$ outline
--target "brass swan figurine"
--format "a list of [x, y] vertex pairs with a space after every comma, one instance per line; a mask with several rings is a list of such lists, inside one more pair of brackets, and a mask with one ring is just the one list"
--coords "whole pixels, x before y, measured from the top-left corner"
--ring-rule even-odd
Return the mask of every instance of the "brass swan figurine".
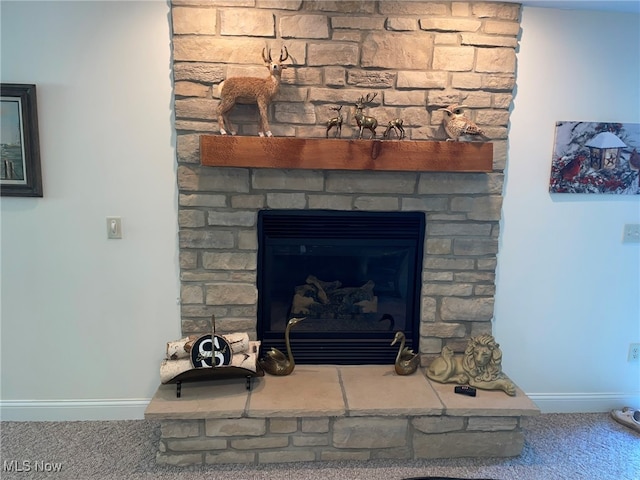
[[306, 318], [307, 317], [294, 317], [289, 320], [285, 330], [285, 340], [287, 353], [286, 357], [279, 349], [273, 347], [267, 352], [264, 357], [257, 361], [264, 371], [272, 375], [282, 376], [291, 374], [295, 367], [295, 364], [291, 349], [289, 335], [291, 328]]
[[418, 354], [414, 353], [412, 349], [405, 347], [405, 343], [406, 339], [404, 333], [401, 331], [397, 331], [391, 345], [393, 345], [400, 341], [400, 347], [394, 364], [395, 372], [399, 375], [410, 375], [416, 371], [420, 363], [420, 359]]

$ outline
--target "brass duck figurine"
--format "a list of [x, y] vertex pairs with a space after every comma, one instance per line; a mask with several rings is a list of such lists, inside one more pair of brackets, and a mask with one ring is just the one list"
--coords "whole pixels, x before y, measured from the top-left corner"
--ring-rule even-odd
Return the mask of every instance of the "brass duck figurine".
[[414, 353], [412, 349], [405, 347], [406, 338], [402, 331], [397, 331], [391, 344], [392, 346], [400, 340], [400, 347], [394, 364], [395, 372], [399, 375], [410, 375], [416, 371], [420, 363], [420, 359], [418, 354]]
[[285, 340], [287, 353], [286, 357], [279, 349], [273, 347], [267, 352], [264, 357], [258, 360], [258, 363], [264, 371], [272, 375], [282, 376], [291, 374], [295, 367], [295, 364], [291, 349], [289, 336], [291, 328], [306, 318], [307, 317], [294, 317], [289, 320], [285, 330]]

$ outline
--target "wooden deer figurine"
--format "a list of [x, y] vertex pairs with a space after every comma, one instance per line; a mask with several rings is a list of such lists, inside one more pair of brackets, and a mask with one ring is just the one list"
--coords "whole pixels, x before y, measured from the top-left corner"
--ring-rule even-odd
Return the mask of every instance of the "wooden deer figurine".
[[287, 49], [283, 47], [278, 61], [272, 61], [270, 48], [267, 55], [265, 47], [262, 52], [263, 59], [270, 72], [270, 76], [265, 78], [253, 77], [234, 77], [227, 79], [221, 84], [220, 93], [221, 100], [218, 109], [218, 122], [220, 133], [224, 135], [228, 133], [224, 127], [228, 127], [231, 134], [235, 134], [227, 115], [238, 101], [246, 103], [257, 103], [260, 117], [259, 136], [272, 136], [268, 120], [268, 107], [273, 97], [277, 94], [280, 84], [282, 70], [288, 67], [282, 64], [289, 57]]
[[371, 138], [375, 138], [375, 129], [377, 128], [378, 122], [376, 118], [374, 117], [364, 115], [363, 110], [365, 105], [373, 100], [377, 95], [375, 92], [371, 97], [369, 93], [365, 99], [361, 96], [355, 104], [356, 109], [355, 112], [354, 117], [359, 128], [359, 133], [358, 138], [361, 139], [363, 134], [363, 129], [366, 128], [372, 132]]
[[342, 105], [338, 107], [331, 107], [331, 109], [336, 111], [338, 114], [337, 116], [327, 121], [326, 126], [327, 126], [326, 133], [326, 138], [328, 138], [330, 129], [336, 126], [336, 132], [335, 136], [339, 138], [341, 134], [341, 130], [343, 122], [343, 117], [340, 112]]

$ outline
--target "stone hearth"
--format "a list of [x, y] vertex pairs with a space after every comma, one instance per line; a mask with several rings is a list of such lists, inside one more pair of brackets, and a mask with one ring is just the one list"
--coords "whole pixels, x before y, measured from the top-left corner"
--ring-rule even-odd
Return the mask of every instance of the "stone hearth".
[[252, 390], [246, 391], [244, 378], [189, 383], [182, 385], [182, 398], [176, 398], [176, 385], [161, 385], [145, 412], [145, 418], [160, 421], [162, 432], [157, 455], [158, 464], [182, 465], [233, 463], [248, 464], [312, 461], [333, 461], [383, 459], [424, 459], [466, 457], [507, 457], [520, 455], [524, 444], [524, 429], [527, 417], [539, 414], [538, 407], [518, 388], [515, 398], [498, 391], [478, 391], [476, 398], [455, 394], [453, 384], [444, 385], [432, 382], [419, 371], [409, 376], [397, 376], [390, 366], [303, 366], [297, 366], [292, 375], [281, 377], [267, 376], [253, 379]]

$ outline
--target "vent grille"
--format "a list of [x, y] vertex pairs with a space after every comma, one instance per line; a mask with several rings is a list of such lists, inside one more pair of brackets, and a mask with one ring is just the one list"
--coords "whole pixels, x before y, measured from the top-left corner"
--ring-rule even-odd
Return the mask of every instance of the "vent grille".
[[282, 238], [293, 239], [297, 238], [330, 239], [411, 239], [418, 240], [424, 230], [424, 214], [420, 212], [358, 212], [324, 211], [315, 210], [311, 211], [273, 211], [265, 210], [258, 213], [259, 229], [265, 238]]
[[[315, 342], [304, 342], [294, 338], [291, 339], [292, 352], [296, 363], [309, 365], [320, 364], [353, 365], [361, 364], [382, 365], [393, 365], [398, 351], [398, 345], [392, 346], [390, 345], [394, 332], [390, 332], [388, 338], [383, 340], [373, 339], [364, 343], [339, 341], [335, 339], [321, 339]], [[274, 347], [285, 353], [286, 349], [284, 342], [266, 339], [262, 339], [261, 355]], [[417, 352], [419, 347], [416, 341], [408, 340], [406, 346]]]

